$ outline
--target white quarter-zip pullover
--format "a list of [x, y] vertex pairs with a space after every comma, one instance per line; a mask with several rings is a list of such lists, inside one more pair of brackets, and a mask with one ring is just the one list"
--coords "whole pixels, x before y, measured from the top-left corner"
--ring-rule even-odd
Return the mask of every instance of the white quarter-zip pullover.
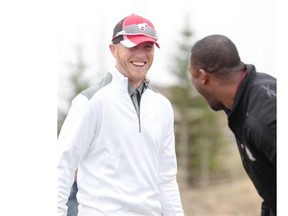
[[128, 79], [114, 68], [103, 80], [100, 88], [91, 88], [79, 94], [73, 101], [67, 117], [63, 125], [59, 138], [58, 185], [58, 216], [66, 216], [67, 209], [66, 204], [73, 181], [74, 173], [78, 167], [78, 192], [77, 197], [79, 204], [78, 216], [145, 216], [183, 216], [183, 212], [176, 178], [177, 166], [176, 161], [173, 123], [174, 117], [171, 103], [161, 94], [147, 88], [142, 95], [140, 105], [140, 122], [128, 92]]

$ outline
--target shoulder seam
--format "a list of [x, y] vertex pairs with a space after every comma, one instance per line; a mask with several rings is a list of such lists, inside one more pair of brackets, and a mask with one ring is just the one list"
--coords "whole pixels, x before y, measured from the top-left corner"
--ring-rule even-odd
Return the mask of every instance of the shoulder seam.
[[81, 92], [80, 94], [84, 96], [89, 100], [91, 99], [96, 92], [107, 85], [112, 82], [112, 74], [110, 73], [108, 73], [99, 83]]

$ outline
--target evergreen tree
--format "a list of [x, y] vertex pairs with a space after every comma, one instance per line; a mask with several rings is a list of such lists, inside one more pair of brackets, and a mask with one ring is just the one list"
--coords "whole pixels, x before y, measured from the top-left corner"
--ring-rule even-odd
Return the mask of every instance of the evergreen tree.
[[184, 182], [188, 183], [188, 185], [195, 184], [200, 182], [202, 186], [207, 186], [211, 178], [214, 171], [217, 171], [218, 165], [217, 154], [222, 144], [221, 131], [219, 118], [210, 108], [201, 96], [196, 91], [192, 86], [189, 72], [187, 72], [189, 61], [190, 50], [192, 46], [192, 39], [193, 33], [190, 26], [188, 17], [186, 17], [186, 22], [180, 36], [181, 39], [179, 43], [177, 52], [173, 58], [171, 67], [171, 73], [175, 76], [176, 84], [171, 87], [170, 99], [174, 108], [175, 114], [175, 126], [176, 148], [180, 174], [184, 176]]
[[[76, 63], [71, 63], [68, 65], [71, 70], [71, 72], [68, 77], [69, 82], [71, 90], [70, 95], [65, 98], [65, 102], [68, 104], [67, 107], [70, 107], [71, 102], [74, 97], [78, 94], [84, 90], [89, 87], [90, 83], [88, 80], [85, 76], [87, 65], [84, 60], [82, 47], [81, 45], [78, 45], [74, 48], [76, 48]], [[57, 132], [59, 136], [59, 134], [64, 121], [68, 113], [68, 112], [67, 108], [66, 110], [60, 109], [60, 107], [58, 107], [58, 113]]]

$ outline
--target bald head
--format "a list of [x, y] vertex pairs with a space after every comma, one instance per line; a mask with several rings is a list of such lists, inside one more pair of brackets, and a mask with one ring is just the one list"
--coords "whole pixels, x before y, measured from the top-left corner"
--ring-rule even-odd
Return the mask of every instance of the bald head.
[[244, 70], [244, 65], [241, 61], [236, 47], [230, 39], [225, 36], [221, 35], [211, 35], [202, 39], [195, 43], [191, 50], [191, 62], [195, 67], [203, 69], [209, 73], [220, 76], [222, 75], [226, 75], [227, 72], [237, 68], [238, 71], [240, 69]]

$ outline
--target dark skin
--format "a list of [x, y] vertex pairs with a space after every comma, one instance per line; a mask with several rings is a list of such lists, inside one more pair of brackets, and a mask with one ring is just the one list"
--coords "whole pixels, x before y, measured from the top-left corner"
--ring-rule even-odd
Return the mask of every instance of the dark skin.
[[[243, 101], [239, 94], [239, 106], [235, 103], [235, 99], [239, 85], [247, 71], [247, 66], [241, 61], [236, 47], [230, 39], [222, 35], [210, 35], [196, 42], [191, 49], [191, 53], [188, 70], [191, 76], [192, 83], [196, 89], [204, 98], [214, 111], [224, 110], [228, 114], [232, 113], [228, 118], [229, 127], [235, 134], [241, 157], [243, 156], [243, 164], [248, 174], [255, 185], [261, 191], [262, 195], [265, 200], [262, 205], [263, 211], [260, 215], [274, 215], [275, 209], [275, 196], [274, 188], [275, 184], [273, 179], [276, 172], [274, 165], [276, 156], [276, 128], [275, 107], [276, 94], [274, 90], [270, 91], [269, 83], [271, 82], [272, 89], [275, 89], [274, 80], [264, 75], [257, 77], [256, 71], [251, 68], [251, 75], [246, 78], [242, 86], [243, 90], [238, 91], [243, 95]], [[263, 92], [259, 93], [258, 87], [267, 88], [266, 98]], [[246, 116], [239, 124], [239, 119], [245, 111]], [[256, 107], [253, 103], [256, 97], [260, 97]], [[258, 156], [258, 163], [253, 163], [256, 159], [253, 154]], [[260, 109], [266, 105], [268, 109]], [[267, 86], [262, 87], [267, 80]], [[255, 83], [255, 93], [252, 92]], [[256, 84], [259, 80], [264, 82]], [[264, 183], [258, 183], [263, 179]], [[254, 150], [251, 154], [250, 148]], [[267, 179], [262, 178], [267, 175]], [[239, 114], [238, 118], [234, 118]], [[269, 184], [269, 188], [265, 187]], [[244, 87], [247, 83], [247, 88]], [[265, 163], [265, 168], [262, 167]], [[245, 110], [246, 106], [248, 111]]]
[[196, 89], [204, 98], [213, 110], [217, 111], [222, 110], [224, 106], [229, 109], [232, 109], [237, 88], [241, 79], [243, 72], [242, 68], [238, 66], [230, 69], [229, 73], [226, 73], [225, 77], [214, 75], [216, 74], [204, 69], [192, 59], [190, 57], [190, 61], [189, 65], [188, 70], [191, 76], [192, 84]]
[[224, 108], [232, 109], [237, 88], [245, 67], [241, 61], [236, 47], [230, 39], [222, 35], [211, 35], [204, 38], [195, 43], [191, 50], [190, 60], [188, 69], [191, 75], [192, 83], [196, 89], [204, 98], [208, 103], [212, 109], [216, 111], [221, 110]]

